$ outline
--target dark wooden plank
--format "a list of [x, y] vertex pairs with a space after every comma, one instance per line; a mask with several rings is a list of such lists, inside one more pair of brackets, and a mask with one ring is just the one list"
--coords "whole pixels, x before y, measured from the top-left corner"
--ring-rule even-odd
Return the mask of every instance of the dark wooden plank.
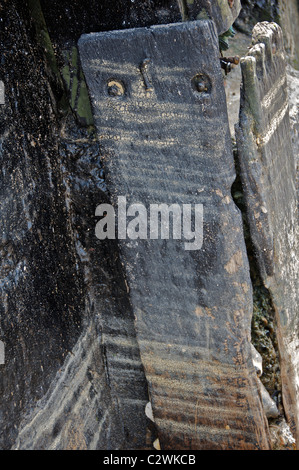
[[[241, 217], [232, 200], [230, 189], [235, 176], [222, 76], [218, 56], [218, 38], [212, 21], [194, 22], [86, 35], [79, 40], [80, 54], [93, 105], [94, 115], [106, 173], [106, 184], [116, 209], [119, 196], [125, 196], [128, 204], [141, 203], [148, 209], [152, 203], [203, 204], [203, 246], [195, 251], [184, 250], [184, 240], [122, 239], [118, 240], [136, 322], [137, 336], [161, 443], [163, 449], [269, 449], [268, 432], [258, 390], [256, 374], [252, 364], [250, 341], [250, 325], [252, 309], [252, 297], [248, 263], [243, 237]], [[147, 58], [147, 68], [141, 66]]]
[[277, 24], [264, 22], [256, 25], [253, 31], [253, 46], [241, 62], [243, 79], [240, 121], [237, 131], [238, 148], [250, 230], [259, 268], [262, 278], [272, 297], [277, 316], [277, 331], [280, 353], [284, 408], [293, 431], [298, 437], [299, 411], [299, 320], [299, 265], [298, 208], [296, 198], [296, 171], [293, 153], [290, 128], [286, 70], [282, 31]]

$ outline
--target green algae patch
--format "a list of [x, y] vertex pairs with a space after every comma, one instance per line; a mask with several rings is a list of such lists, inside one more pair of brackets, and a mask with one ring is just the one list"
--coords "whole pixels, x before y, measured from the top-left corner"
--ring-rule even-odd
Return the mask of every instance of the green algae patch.
[[62, 70], [62, 75], [65, 86], [68, 92], [70, 106], [80, 124], [87, 127], [93, 126], [93, 118], [91, 106], [87, 87], [82, 69], [80, 63], [77, 47], [73, 46], [71, 50], [64, 52], [64, 60], [65, 64]]

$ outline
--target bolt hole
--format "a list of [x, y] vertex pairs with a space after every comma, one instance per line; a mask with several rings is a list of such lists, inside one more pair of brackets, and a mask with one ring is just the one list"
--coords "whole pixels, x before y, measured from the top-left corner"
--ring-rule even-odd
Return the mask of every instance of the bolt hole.
[[124, 84], [120, 81], [112, 79], [109, 79], [107, 83], [107, 91], [109, 96], [117, 98], [123, 96], [125, 93], [125, 89]]
[[194, 91], [201, 94], [202, 93], [210, 93], [211, 91], [211, 82], [208, 76], [205, 74], [200, 73], [194, 76], [191, 81], [192, 87]]

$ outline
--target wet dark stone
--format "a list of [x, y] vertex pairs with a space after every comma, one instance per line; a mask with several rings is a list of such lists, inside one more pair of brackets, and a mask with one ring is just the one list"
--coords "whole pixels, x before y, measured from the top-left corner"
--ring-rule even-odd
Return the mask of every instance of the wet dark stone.
[[[143, 411], [148, 400], [147, 387], [136, 342], [133, 319], [115, 245], [98, 244], [94, 234], [94, 211], [97, 204], [106, 198], [98, 144], [88, 129], [79, 127], [69, 111], [59, 109], [58, 102], [59, 96], [54, 93], [47, 54], [39, 41], [36, 25], [25, 2], [14, 1], [1, 4], [1, 58], [0, 77], [5, 85], [5, 105], [0, 105], [1, 211], [1, 283], [0, 340], [5, 344], [5, 364], [1, 364], [0, 399], [1, 431], [0, 448], [38, 449], [97, 448], [144, 448], [146, 444], [147, 421]], [[90, 376], [85, 375], [88, 370], [93, 372], [92, 391], [90, 396]], [[99, 423], [99, 409], [106, 410]], [[131, 375], [128, 381], [128, 367]]]
[[43, 57], [34, 41], [33, 27], [29, 21], [25, 6], [12, 3], [1, 8], [1, 64], [0, 75], [5, 84], [5, 105], [0, 106], [1, 152], [1, 225], [2, 229], [1, 254], [1, 335], [5, 344], [6, 363], [1, 368], [1, 407], [2, 417], [1, 448], [8, 448], [15, 438], [24, 407], [32, 406], [46, 391], [57, 370], [62, 364], [67, 353], [75, 343], [82, 329], [82, 313], [85, 291], [81, 268], [76, 262], [77, 257], [72, 236], [68, 233], [63, 186], [56, 135], [57, 121], [49, 92]]

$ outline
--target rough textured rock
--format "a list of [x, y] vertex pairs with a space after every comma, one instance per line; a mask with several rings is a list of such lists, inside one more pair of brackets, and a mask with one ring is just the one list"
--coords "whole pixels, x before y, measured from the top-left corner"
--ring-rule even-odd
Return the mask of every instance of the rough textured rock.
[[[218, 39], [212, 21], [200, 21], [167, 26], [84, 35], [79, 42], [81, 60], [93, 104], [95, 121], [103, 155], [107, 188], [116, 209], [119, 196], [126, 196], [127, 204], [142, 203], [147, 208], [154, 203], [204, 204], [203, 246], [199, 251], [186, 251], [182, 240], [118, 239], [134, 313], [141, 356], [148, 382], [154, 418], [157, 425], [162, 449], [269, 449], [269, 435], [259, 393], [256, 373], [252, 362], [250, 340], [250, 326], [252, 310], [252, 294], [240, 214], [233, 203], [230, 192], [235, 175], [222, 78], [219, 62]], [[147, 59], [147, 68], [140, 66]]]
[[276, 324], [279, 346], [284, 408], [293, 432], [298, 437], [298, 405], [299, 399], [298, 392], [299, 364], [298, 349], [299, 345], [298, 298], [299, 289], [298, 242], [298, 219], [295, 180], [295, 166], [290, 128], [286, 70], [281, 28], [277, 24], [264, 22], [256, 25], [253, 31], [253, 46], [241, 62], [243, 83], [241, 93], [240, 123], [237, 132], [237, 138], [242, 180], [246, 201], [247, 213], [251, 236], [263, 282], [268, 289], [276, 312]]

